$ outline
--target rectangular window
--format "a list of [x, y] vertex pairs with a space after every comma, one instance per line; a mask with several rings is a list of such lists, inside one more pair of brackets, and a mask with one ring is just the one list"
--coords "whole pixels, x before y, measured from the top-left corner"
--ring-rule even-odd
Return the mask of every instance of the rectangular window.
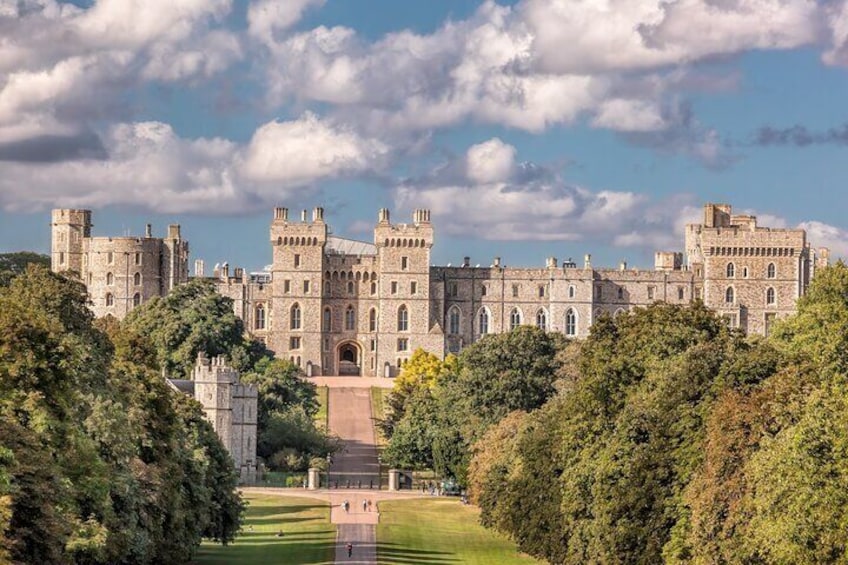
[[405, 257], [401, 257], [401, 270], [405, 270], [404, 271], [408, 270], [409, 262], [408, 257], [404, 256]]
[[512, 296], [514, 297], [518, 297], [519, 295], [519, 285], [515, 284], [513, 284], [512, 287]]
[[323, 347], [324, 351], [329, 351], [330, 349], [330, 340], [329, 338], [325, 338], [323, 341]]
[[481, 296], [487, 296], [487, 287], [486, 285], [482, 285], [481, 288]]
[[297, 268], [300, 266], [301, 262], [300, 254], [295, 254], [293, 263], [295, 268]]
[[301, 338], [296, 336], [290, 338], [290, 350], [297, 350], [301, 348]]
[[114, 262], [114, 258], [113, 251], [112, 253], [111, 251], [107, 253], [107, 263], [109, 264], [113, 264]]
[[392, 295], [397, 294], [398, 286], [398, 285], [397, 281], [392, 281], [391, 284], [391, 293]]
[[291, 291], [291, 280], [287, 280], [289, 279], [283, 281], [283, 285], [284, 289], [283, 288], [284, 293], [289, 294]]
[[371, 352], [376, 351], [376, 341], [375, 339], [371, 339], [370, 342], [370, 350], [373, 351]]
[[410, 294], [414, 295], [417, 294], [417, 283], [416, 281], [412, 281], [410, 284]]
[[310, 281], [308, 280], [304, 280], [303, 283], [303, 292], [304, 294], [308, 294], [310, 291]]
[[685, 296], [685, 292], [684, 287], [678, 287], [678, 298], [679, 300], [683, 300]]
[[648, 300], [653, 300], [654, 298], [654, 290], [655, 290], [653, 286], [648, 286], [647, 289], [647, 296]]
[[458, 287], [457, 283], [453, 282], [452, 282], [450, 283], [449, 284], [449, 296], [452, 297], [457, 297], [458, 295]]
[[538, 297], [540, 298], [544, 298], [545, 296], [545, 286], [543, 285], [539, 285], [538, 290]]
[[65, 261], [65, 254], [64, 252], [60, 252], [59, 255], [59, 263], [63, 265], [64, 265]]
[[141, 265], [141, 261], [142, 255], [140, 252], [136, 252], [135, 255], [135, 265]]
[[603, 295], [603, 290], [601, 286], [600, 285], [595, 287], [595, 291], [596, 299], [601, 299]]
[[397, 342], [397, 350], [400, 351], [407, 351], [408, 349], [408, 338], [399, 338]]

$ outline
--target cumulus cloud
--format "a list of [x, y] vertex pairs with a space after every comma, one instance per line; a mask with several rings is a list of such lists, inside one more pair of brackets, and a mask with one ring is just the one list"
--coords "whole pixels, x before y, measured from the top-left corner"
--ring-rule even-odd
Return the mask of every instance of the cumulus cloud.
[[681, 211], [691, 206], [691, 197], [680, 196], [661, 203], [652, 201], [644, 195], [624, 190], [594, 190], [568, 183], [552, 169], [543, 165], [515, 161], [515, 148], [495, 138], [470, 147], [464, 155], [456, 156], [420, 178], [407, 179], [395, 188], [394, 196], [397, 207], [408, 209], [424, 207], [431, 209], [440, 221], [440, 228], [455, 236], [471, 236], [494, 240], [572, 241], [590, 238], [623, 247], [652, 248], [669, 246], [678, 247], [682, 226], [675, 226]]
[[282, 2], [275, 0], [259, 0], [251, 3], [248, 8], [247, 17], [249, 33], [265, 43], [272, 45], [275, 41], [275, 34], [289, 28], [299, 21], [307, 9], [322, 6], [326, 0], [289, 0]]
[[317, 191], [317, 183], [344, 175], [349, 177], [378, 171], [388, 148], [377, 140], [362, 138], [309, 113], [296, 120], [270, 122], [258, 128], [249, 144], [242, 146], [222, 138], [182, 138], [167, 124], [159, 122], [117, 123], [98, 135], [93, 132], [80, 132], [77, 137], [43, 137], [15, 143], [0, 144], [0, 161], [5, 160], [0, 185], [0, 208], [8, 211], [37, 210], [53, 207], [99, 207], [111, 205], [132, 205], [160, 212], [239, 213], [264, 208], [296, 193], [302, 199], [305, 191]]
[[[408, 132], [450, 127], [473, 121], [497, 124], [533, 132], [581, 121], [625, 134], [627, 140], [687, 155], [713, 168], [726, 167], [735, 160], [715, 130], [668, 109], [686, 105], [680, 100], [689, 90], [712, 90], [717, 83], [732, 88], [738, 75], [700, 80], [694, 64], [755, 49], [788, 49], [827, 41], [823, 36], [831, 33], [834, 45], [848, 36], [848, 16], [843, 8], [822, 6], [813, 0], [614, 0], [591, 2], [580, 0], [523, 0], [512, 8], [485, 1], [470, 18], [448, 22], [431, 33], [396, 32], [371, 43], [347, 27], [323, 27], [281, 35], [265, 42], [270, 54], [267, 60], [268, 101], [273, 107], [292, 100], [331, 104], [334, 112], [367, 131]], [[292, 9], [300, 14], [300, 1]]]
[[255, 132], [240, 161], [240, 168], [245, 177], [253, 181], [273, 183], [284, 186], [303, 185], [315, 180], [332, 178], [344, 175], [353, 175], [376, 169], [388, 152], [388, 147], [376, 139], [364, 138], [347, 128], [338, 128], [309, 112], [298, 119], [286, 122], [271, 122], [262, 126]]
[[807, 221], [801, 223], [798, 227], [806, 230], [808, 240], [815, 248], [825, 247], [830, 249], [832, 256], [844, 258], [848, 258], [848, 230], [817, 221]]
[[[0, 12], [0, 143], [36, 143], [46, 137], [68, 137], [69, 133], [88, 130], [93, 122], [107, 120], [126, 121], [131, 105], [125, 93], [151, 82], [169, 83], [204, 79], [221, 72], [243, 56], [241, 42], [234, 33], [223, 28], [223, 19], [229, 12], [232, 0], [100, 0], [85, 8], [50, 0], [22, 0], [17, 2], [3, 2]], [[72, 159], [75, 153], [70, 151], [63, 153]]]

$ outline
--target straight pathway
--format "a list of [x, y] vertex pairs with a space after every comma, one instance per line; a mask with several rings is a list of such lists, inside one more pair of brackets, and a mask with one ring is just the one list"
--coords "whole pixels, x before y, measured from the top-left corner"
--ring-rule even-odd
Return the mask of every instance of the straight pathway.
[[357, 484], [367, 486], [378, 481], [380, 472], [371, 413], [371, 396], [369, 388], [345, 388], [328, 388], [328, 419], [329, 431], [342, 439], [342, 450], [334, 455], [330, 469], [331, 481], [335, 480], [352, 486]]
[[[328, 389], [328, 429], [342, 440], [342, 450], [334, 456], [330, 469], [331, 481], [336, 480], [352, 484], [367, 484], [376, 483], [379, 489], [379, 467], [372, 419], [370, 388], [332, 387]], [[376, 500], [371, 500], [372, 494], [350, 491], [335, 491], [330, 494], [331, 512], [331, 523], [337, 524], [336, 552], [335, 559], [337, 564], [376, 565], [376, 525], [379, 519]], [[348, 558], [347, 547], [349, 543], [353, 545], [352, 555]], [[349, 502], [349, 508], [346, 512], [342, 506], [343, 501]], [[367, 504], [368, 499], [372, 502], [370, 511]]]

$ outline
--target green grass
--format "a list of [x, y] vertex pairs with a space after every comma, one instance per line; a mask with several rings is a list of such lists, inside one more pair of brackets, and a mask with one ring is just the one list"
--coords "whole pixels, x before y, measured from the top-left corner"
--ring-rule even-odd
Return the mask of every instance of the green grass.
[[319, 407], [317, 412], [315, 415], [314, 420], [317, 425], [325, 430], [328, 430], [328, 386], [319, 386], [317, 389], [317, 399], [319, 403]]
[[[206, 541], [199, 549], [194, 563], [199, 565], [228, 564], [288, 563], [307, 564], [329, 564], [333, 562], [335, 547], [335, 527], [330, 524], [330, 510], [327, 503], [315, 499], [246, 494], [245, 498], [249, 504], [242, 532], [233, 543], [226, 547]], [[280, 531], [284, 532], [282, 538], [275, 535]]]
[[[378, 387], [371, 387], [370, 390], [372, 421], [375, 425], [377, 420], [381, 420], [385, 418], [385, 396], [391, 392], [391, 389], [386, 389]], [[384, 447], [387, 441], [378, 427], [374, 425], [374, 430], [375, 438], [378, 448]]]
[[379, 507], [381, 520], [377, 529], [378, 563], [382, 565], [414, 563], [440, 564], [459, 563], [471, 565], [525, 565], [543, 563], [528, 556], [519, 553], [513, 543], [496, 533], [482, 527], [478, 522], [479, 512], [475, 507], [462, 505], [457, 498], [381, 501]]

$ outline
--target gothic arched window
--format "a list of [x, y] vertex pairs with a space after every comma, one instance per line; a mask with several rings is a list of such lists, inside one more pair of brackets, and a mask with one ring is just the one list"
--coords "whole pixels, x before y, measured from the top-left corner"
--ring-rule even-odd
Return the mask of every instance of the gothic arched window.
[[113, 273], [109, 272], [106, 275], [106, 283], [109, 287], [110, 286], [114, 284], [114, 278]]
[[522, 317], [521, 312], [518, 308], [514, 308], [511, 312], [510, 317], [510, 329], [513, 330], [520, 326], [522, 322]]
[[296, 302], [291, 308], [290, 323], [290, 329], [295, 330], [301, 329], [301, 309]]
[[112, 294], [113, 293], [107, 293], [105, 299], [107, 308], [108, 307], [110, 307], [114, 305], [114, 298]]
[[569, 308], [565, 315], [565, 334], [568, 336], [577, 336], [577, 315], [574, 309]]
[[137, 272], [134, 274], [133, 281], [135, 286], [139, 286], [141, 283], [141, 274]]
[[449, 334], [455, 335], [460, 333], [460, 309], [453, 305], [449, 311]]
[[726, 274], [727, 278], [734, 278], [735, 276], [735, 266], [733, 262], [727, 264], [726, 270]]
[[770, 263], [767, 268], [767, 278], [772, 279], [776, 278], [776, 267], [774, 263]]
[[141, 294], [139, 293], [135, 293], [133, 297], [133, 307], [138, 307], [141, 303]]
[[489, 321], [490, 317], [488, 309], [484, 307], [480, 309], [479, 316], [479, 331], [480, 335], [485, 335], [489, 333]]
[[776, 297], [774, 288], [770, 287], [769, 287], [766, 292], [766, 304], [769, 305], [775, 305], [776, 303]]
[[409, 325], [408, 316], [408, 310], [405, 305], [401, 305], [398, 310], [397, 327], [398, 331], [408, 331], [408, 323]]
[[369, 331], [374, 332], [377, 330], [377, 312], [375, 308], [372, 308], [369, 313]]
[[258, 304], [255, 309], [255, 315], [254, 326], [256, 330], [261, 330], [265, 329], [265, 308], [263, 304]]
[[728, 304], [733, 304], [734, 302], [734, 291], [733, 287], [729, 287], [726, 289], [725, 298], [725, 302]]
[[356, 313], [354, 307], [350, 304], [345, 311], [345, 329], [349, 331], [355, 330], [356, 326]]
[[547, 314], [544, 309], [540, 309], [536, 315], [536, 324], [538, 328], [544, 331], [547, 331]]

